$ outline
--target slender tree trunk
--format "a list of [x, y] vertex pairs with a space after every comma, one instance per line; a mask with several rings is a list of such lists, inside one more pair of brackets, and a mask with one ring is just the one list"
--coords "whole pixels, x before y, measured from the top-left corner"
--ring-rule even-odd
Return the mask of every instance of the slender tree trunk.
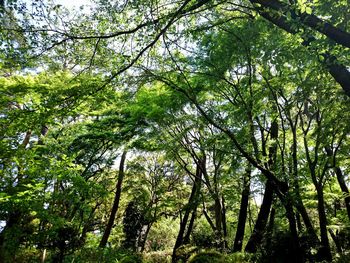
[[335, 170], [338, 182], [341, 189], [343, 193], [346, 197], [344, 199], [346, 207], [349, 220], [350, 220], [350, 200], [349, 191], [347, 186], [345, 182], [343, 174], [340, 168], [338, 167], [336, 167]]
[[285, 199], [285, 200], [282, 201], [286, 211], [286, 216], [288, 220], [289, 224], [290, 234], [291, 234], [290, 245], [289, 244], [290, 250], [290, 254], [291, 258], [295, 263], [304, 262], [302, 252], [300, 248], [297, 226], [295, 214], [293, 210], [293, 204], [291, 198], [293, 198], [289, 195], [287, 195]]
[[302, 232], [303, 228], [301, 220], [300, 213], [298, 212], [296, 212], [296, 220], [297, 224], [298, 232]]
[[303, 220], [309, 236], [310, 236], [310, 238], [319, 243], [319, 239], [318, 238], [315, 230], [313, 226], [309, 216], [303, 203], [300, 195], [299, 190], [298, 192], [294, 192], [296, 201], [295, 199], [294, 205], [298, 211]]
[[[262, 204], [260, 209], [256, 223], [252, 234], [246, 246], [245, 251], [248, 252], [253, 253], [257, 251], [258, 246], [261, 242], [266, 229], [266, 226], [270, 212], [273, 200], [273, 195], [274, 189], [273, 182], [268, 179], [266, 183], [266, 186]], [[278, 138], [278, 124], [276, 119], [271, 123], [270, 136], [271, 140], [273, 143], [269, 148], [268, 167], [273, 170], [274, 169], [277, 150], [277, 146], [276, 141]]]
[[266, 250], [267, 258], [271, 258], [272, 254], [272, 242], [273, 232], [275, 216], [275, 208], [272, 207], [270, 213], [270, 215], [268, 224], [267, 228], [266, 239], [265, 244], [266, 242]]
[[[304, 205], [300, 194], [300, 190], [298, 174], [298, 163], [297, 148], [298, 140], [296, 128], [298, 119], [296, 119], [294, 124], [291, 118], [288, 119], [292, 128], [293, 139], [292, 150], [292, 156], [293, 164], [291, 169], [293, 177], [292, 180], [292, 189], [294, 197], [294, 205], [298, 211], [302, 218], [306, 228], [308, 236], [309, 241], [313, 244], [319, 244], [320, 242]], [[301, 229], [301, 225], [299, 222], [299, 230]]]
[[223, 227], [224, 243], [224, 248], [225, 250], [228, 246], [227, 241], [227, 228], [226, 217], [226, 213], [225, 200], [223, 196], [222, 199], [222, 223]]
[[[178, 258], [177, 259], [176, 251], [180, 246], [184, 244], [184, 236], [186, 228], [191, 211], [192, 211], [196, 208], [198, 204], [198, 200], [200, 192], [201, 183], [202, 179], [202, 169], [197, 164], [196, 174], [194, 182], [192, 189], [183, 218], [180, 224], [180, 228], [179, 231], [173, 250], [172, 258], [172, 262], [177, 262]], [[205, 158], [201, 161], [200, 165], [205, 165]]]
[[47, 248], [43, 249], [41, 257], [41, 263], [44, 263], [46, 261], [46, 257], [47, 249], [45, 249]]
[[270, 240], [268, 240], [268, 242], [272, 240], [271, 239], [273, 232], [275, 217], [275, 208], [272, 207], [270, 213], [269, 221], [267, 229], [267, 231], [269, 235]]
[[207, 221], [211, 227], [214, 233], [216, 232], [216, 228], [215, 225], [208, 214], [207, 210], [206, 209], [204, 201], [203, 203], [203, 213]]
[[219, 196], [215, 196], [214, 202], [215, 220], [216, 229], [217, 235], [218, 237], [222, 237], [222, 208], [221, 201]]
[[330, 261], [332, 260], [332, 257], [329, 242], [327, 230], [327, 219], [325, 209], [324, 199], [323, 192], [323, 188], [321, 184], [318, 184], [316, 187], [318, 203], [318, 209], [319, 219], [321, 238], [321, 243], [322, 247], [320, 249], [319, 254], [320, 258]]
[[236, 234], [234, 242], [233, 251], [233, 252], [237, 252], [242, 250], [243, 241], [244, 235], [247, 216], [247, 212], [248, 208], [250, 191], [250, 187], [251, 169], [249, 164], [249, 168], [248, 168], [246, 173], [243, 178], [243, 187], [240, 206], [239, 215]]
[[328, 229], [329, 232], [336, 246], [337, 252], [340, 254], [342, 254], [343, 250], [340, 242], [338, 238], [332, 229]]
[[127, 152], [125, 150], [122, 154], [119, 167], [118, 177], [116, 187], [116, 193], [114, 199], [113, 204], [108, 222], [105, 229], [104, 233], [100, 242], [99, 247], [104, 248], [106, 245], [112, 229], [113, 227], [115, 218], [119, 207], [119, 203], [121, 195], [122, 188], [122, 184], [124, 177], [125, 173], [124, 172], [124, 166]]
[[194, 223], [196, 216], [196, 214], [197, 206], [196, 206], [193, 211], [191, 217], [189, 224], [187, 228], [187, 230], [186, 234], [184, 238], [184, 244], [189, 244], [190, 242], [190, 236], [193, 229]]
[[222, 230], [223, 224], [223, 219], [222, 217], [223, 215], [221, 199], [219, 196], [220, 195], [216, 192], [214, 199], [214, 203], [215, 221], [215, 232], [216, 240], [218, 241], [216, 244], [219, 249], [223, 249], [225, 247], [225, 243], [223, 233], [223, 228]]
[[153, 224], [152, 222], [148, 224], [147, 223], [146, 229], [140, 236], [139, 246], [140, 252], [143, 252], [145, 248], [146, 241], [151, 228]]
[[263, 200], [260, 209], [257, 220], [255, 224], [254, 229], [251, 235], [245, 248], [245, 251], [249, 253], [254, 253], [257, 251], [258, 247], [261, 243], [263, 236], [265, 232], [267, 223], [271, 208], [273, 199], [273, 185], [272, 183], [269, 179], [266, 184]]

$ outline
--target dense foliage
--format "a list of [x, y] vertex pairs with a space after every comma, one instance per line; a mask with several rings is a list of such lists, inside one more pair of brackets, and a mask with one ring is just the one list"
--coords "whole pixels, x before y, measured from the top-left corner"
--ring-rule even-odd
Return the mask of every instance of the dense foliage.
[[0, 262], [289, 262], [348, 262], [350, 258], [350, 200], [349, 189], [350, 114], [349, 107], [350, 85], [350, 9], [349, 1], [311, 0], [190, 0], [172, 1], [164, 0], [86, 1], [86, 5], [72, 8], [51, 0], [39, 1], [0, 1], [0, 155]]

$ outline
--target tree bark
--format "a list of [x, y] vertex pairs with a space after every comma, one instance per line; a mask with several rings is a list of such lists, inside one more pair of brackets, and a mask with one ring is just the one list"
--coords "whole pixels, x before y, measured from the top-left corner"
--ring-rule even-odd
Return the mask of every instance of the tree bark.
[[321, 259], [324, 259], [330, 261], [332, 260], [332, 257], [329, 242], [327, 230], [327, 219], [325, 209], [324, 198], [323, 193], [323, 189], [322, 185], [318, 184], [316, 187], [318, 203], [318, 209], [319, 219], [321, 238], [321, 247], [319, 251], [319, 255]]
[[250, 164], [249, 166], [246, 173], [243, 178], [243, 187], [240, 206], [239, 215], [236, 234], [234, 242], [233, 251], [234, 252], [238, 252], [242, 250], [243, 240], [245, 231], [245, 227], [246, 223], [248, 206], [249, 203], [250, 187], [251, 171]]
[[[265, 232], [268, 219], [273, 200], [273, 196], [274, 188], [272, 184], [271, 180], [267, 180], [263, 200], [253, 232], [246, 246], [245, 251], [247, 252], [254, 253], [257, 251], [258, 247], [262, 240]], [[278, 137], [278, 124], [276, 119], [271, 123], [270, 136], [271, 140], [273, 143], [269, 148], [269, 152], [268, 167], [273, 170], [274, 169], [277, 149], [276, 141]]]
[[346, 207], [349, 220], [350, 220], [350, 200], [349, 191], [347, 186], [345, 182], [343, 174], [340, 168], [338, 167], [336, 167], [335, 170], [338, 182], [341, 189], [343, 193], [346, 197], [345, 196], [344, 200]]
[[245, 248], [245, 251], [249, 253], [254, 253], [257, 251], [258, 247], [261, 243], [263, 236], [265, 232], [267, 223], [271, 208], [273, 199], [273, 185], [272, 183], [269, 179], [266, 183], [266, 185], [263, 200], [260, 209], [257, 220], [255, 224], [253, 232], [251, 235]]
[[[298, 174], [298, 168], [297, 145], [298, 143], [297, 138], [297, 134], [296, 130], [297, 122], [297, 118], [295, 123], [294, 124], [291, 118], [289, 118], [289, 121], [292, 128], [293, 141], [292, 146], [292, 160], [293, 164], [292, 169], [292, 176], [293, 174], [292, 182], [293, 188], [292, 188], [295, 199], [295, 200], [294, 204], [296, 208], [301, 216], [305, 225], [309, 239], [311, 243], [318, 244], [320, 243], [319, 239], [313, 226], [309, 216], [305, 207], [303, 203], [302, 198], [300, 194], [300, 190]], [[301, 228], [300, 226], [299, 229]]]
[[140, 252], [143, 252], [145, 248], [147, 238], [153, 224], [153, 222], [149, 222], [146, 226], [146, 229], [143, 234], [141, 231], [141, 234], [139, 238], [139, 245], [138, 245]]
[[184, 238], [184, 244], [189, 244], [190, 242], [190, 236], [193, 229], [194, 223], [196, 216], [196, 214], [197, 206], [196, 206], [193, 211], [191, 217], [189, 224], [187, 228], [187, 230], [186, 234]]
[[221, 238], [222, 236], [222, 207], [220, 197], [216, 195], [214, 201], [215, 220], [216, 230], [218, 238]]
[[180, 223], [180, 227], [179, 231], [173, 250], [172, 258], [172, 262], [177, 262], [178, 258], [177, 259], [176, 251], [180, 246], [184, 244], [184, 236], [186, 229], [186, 228], [191, 211], [193, 211], [197, 208], [201, 185], [202, 177], [202, 170], [203, 170], [200, 166], [200, 165], [205, 166], [205, 158], [203, 158], [200, 163], [200, 164], [197, 165], [195, 178], [191, 193], [187, 204], [186, 207], [185, 213], [181, 222]]
[[116, 187], [116, 191], [111, 211], [110, 216], [103, 235], [99, 245], [99, 247], [104, 248], [106, 245], [108, 241], [111, 231], [113, 227], [115, 218], [119, 207], [119, 203], [121, 195], [122, 188], [122, 184], [124, 177], [125, 174], [124, 169], [126, 157], [127, 152], [125, 150], [122, 154], [119, 167], [118, 177]]
[[337, 236], [332, 229], [328, 229], [329, 232], [336, 246], [337, 252], [337, 253], [342, 254], [343, 250], [341, 244], [341, 243], [338, 238]]
[[228, 246], [227, 241], [227, 230], [226, 215], [226, 211], [225, 200], [223, 196], [222, 199], [222, 222], [223, 228], [224, 244], [224, 248], [225, 250]]
[[291, 199], [292, 198], [289, 194], [286, 197], [282, 202], [285, 208], [286, 212], [286, 216], [288, 220], [291, 237], [290, 244], [290, 255], [293, 261], [291, 262], [304, 262], [303, 256], [302, 252], [300, 248], [299, 239], [297, 230], [297, 226], [295, 214], [293, 210], [293, 203]]
[[265, 240], [266, 248], [266, 252], [267, 258], [271, 258], [272, 254], [272, 244], [273, 232], [275, 217], [275, 208], [272, 207], [270, 213], [269, 221], [268, 223], [266, 237], [266, 242]]
[[216, 228], [215, 225], [208, 214], [207, 210], [206, 212], [205, 204], [203, 202], [203, 213], [207, 221], [211, 227], [214, 233], [216, 232]]

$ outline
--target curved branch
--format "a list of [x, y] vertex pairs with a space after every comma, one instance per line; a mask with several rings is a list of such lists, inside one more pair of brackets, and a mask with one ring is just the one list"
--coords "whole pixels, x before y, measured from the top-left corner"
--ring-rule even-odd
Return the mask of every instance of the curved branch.
[[249, 0], [253, 4], [259, 4], [263, 7], [272, 9], [276, 11], [282, 12], [284, 16], [288, 12], [292, 13], [295, 17], [299, 18], [301, 23], [315, 30], [331, 39], [337, 43], [345, 47], [350, 48], [350, 33], [347, 32], [321, 19], [313, 14], [309, 14], [305, 12], [300, 12], [300, 10], [297, 10], [291, 6], [283, 3], [277, 0]]

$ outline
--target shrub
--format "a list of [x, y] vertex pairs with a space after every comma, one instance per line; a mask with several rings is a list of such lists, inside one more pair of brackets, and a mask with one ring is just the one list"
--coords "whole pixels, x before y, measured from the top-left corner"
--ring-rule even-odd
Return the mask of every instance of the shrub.
[[222, 254], [216, 251], [202, 251], [202, 252], [192, 255], [188, 261], [188, 263], [240, 263], [246, 263], [253, 262], [252, 260], [252, 256], [251, 254], [239, 253], [241, 252], [230, 254]]
[[[103, 263], [107, 263], [118, 262], [118, 263], [125, 258], [132, 257], [135, 256], [135, 258], [140, 258], [136, 256], [136, 255], [129, 251], [124, 249], [106, 248], [103, 249], [99, 248], [85, 248], [80, 250], [69, 256], [66, 256], [64, 262], [73, 262], [73, 261], [77, 263], [97, 263], [95, 262]], [[141, 260], [137, 261], [126, 261], [123, 263], [130, 262], [141, 262]]]
[[191, 255], [198, 251], [198, 248], [194, 246], [187, 244], [188, 245], [183, 245], [179, 247], [176, 251], [176, 259], [181, 262], [186, 262]]
[[140, 257], [136, 255], [129, 255], [121, 259], [118, 263], [142, 263], [142, 261]]
[[171, 261], [172, 254], [172, 250], [167, 250], [165, 251], [157, 251], [146, 253], [143, 256], [143, 263], [170, 263]]
[[179, 225], [178, 221], [169, 218], [167, 219], [163, 219], [153, 225], [148, 235], [145, 247], [146, 252], [147, 251], [155, 251], [171, 249], [174, 247], [178, 231], [178, 225]]
[[240, 252], [236, 252], [238, 253], [229, 254], [225, 256], [225, 263], [244, 263], [253, 262], [252, 260], [252, 256], [254, 255], [242, 253]]
[[345, 254], [341, 255], [340, 255], [335, 258], [334, 261], [336, 263], [346, 263], [350, 262], [350, 253]]
[[209, 224], [204, 218], [200, 218], [197, 223], [191, 235], [194, 245], [199, 246], [197, 247], [208, 248], [213, 247], [216, 242], [216, 239], [215, 234]]
[[189, 258], [188, 263], [225, 263], [225, 256], [218, 252], [214, 251], [204, 251], [206, 252], [201, 252], [197, 254], [195, 254]]

